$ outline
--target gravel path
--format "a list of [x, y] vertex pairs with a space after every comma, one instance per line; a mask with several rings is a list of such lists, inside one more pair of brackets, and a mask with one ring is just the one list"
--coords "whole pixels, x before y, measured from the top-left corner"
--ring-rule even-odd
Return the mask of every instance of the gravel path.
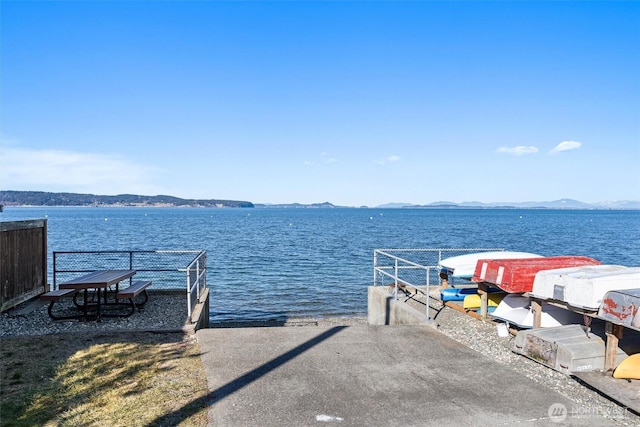
[[[596, 392], [582, 385], [573, 379], [511, 351], [513, 337], [501, 338], [497, 336], [495, 325], [488, 322], [480, 321], [457, 311], [445, 307], [439, 311], [435, 317], [437, 330], [449, 337], [523, 374], [537, 382], [575, 402], [575, 407], [568, 409], [583, 414], [596, 413], [604, 415], [620, 426], [640, 426], [640, 417], [622, 408]], [[47, 304], [41, 304], [28, 308], [23, 307], [0, 315], [0, 338], [25, 335], [39, 335], [66, 332], [86, 331], [145, 330], [173, 330], [182, 328], [186, 320], [186, 302], [183, 294], [168, 295], [152, 293], [145, 307], [128, 318], [105, 318], [102, 322], [73, 320], [65, 321], [54, 321], [47, 315]], [[367, 324], [367, 318], [300, 318], [287, 320], [282, 326], [298, 327]], [[71, 301], [64, 302], [71, 308]], [[437, 305], [436, 310], [442, 307]], [[218, 327], [224, 325], [212, 325]]]

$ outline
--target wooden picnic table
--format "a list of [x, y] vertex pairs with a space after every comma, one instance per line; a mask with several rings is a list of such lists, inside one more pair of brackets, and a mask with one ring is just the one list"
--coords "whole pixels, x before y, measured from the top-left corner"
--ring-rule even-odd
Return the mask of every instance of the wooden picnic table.
[[[102, 316], [101, 309], [103, 298], [105, 305], [108, 304], [107, 295], [107, 290], [114, 285], [116, 286], [116, 296], [118, 292], [119, 283], [134, 276], [137, 270], [99, 270], [84, 275], [59, 285], [59, 289], [70, 289], [78, 291], [84, 291], [84, 300], [82, 306], [85, 319], [87, 316], [89, 303], [87, 297], [89, 289], [93, 289], [97, 292], [96, 311], [96, 320], [100, 321]], [[117, 303], [117, 298], [113, 303]]]

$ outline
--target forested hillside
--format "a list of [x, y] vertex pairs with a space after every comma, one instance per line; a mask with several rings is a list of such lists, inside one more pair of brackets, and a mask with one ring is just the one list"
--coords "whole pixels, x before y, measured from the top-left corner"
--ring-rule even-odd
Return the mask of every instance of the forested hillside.
[[110, 196], [89, 194], [67, 193], [59, 193], [32, 191], [0, 191], [0, 204], [7, 206], [179, 206], [202, 207], [241, 207], [250, 208], [254, 207], [253, 203], [246, 201], [240, 201], [209, 199], [205, 200], [195, 199], [183, 199], [176, 197], [163, 195], [151, 196], [125, 194]]

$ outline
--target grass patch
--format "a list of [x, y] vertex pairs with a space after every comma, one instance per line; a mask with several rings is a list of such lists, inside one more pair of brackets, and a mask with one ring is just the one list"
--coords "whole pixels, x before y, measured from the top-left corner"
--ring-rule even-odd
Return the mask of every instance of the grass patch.
[[92, 336], [76, 333], [2, 339], [0, 343], [2, 349], [0, 363], [0, 426], [40, 426], [45, 425], [68, 426], [137, 426], [160, 425], [203, 426], [207, 424], [207, 409], [200, 399], [207, 394], [206, 378], [195, 338], [176, 333], [140, 333], [101, 333]]

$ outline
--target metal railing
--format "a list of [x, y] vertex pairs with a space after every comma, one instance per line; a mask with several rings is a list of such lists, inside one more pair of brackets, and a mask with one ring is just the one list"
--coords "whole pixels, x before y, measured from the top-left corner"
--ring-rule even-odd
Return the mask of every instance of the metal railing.
[[[394, 284], [393, 296], [397, 301], [399, 285], [410, 286], [417, 290], [425, 289], [424, 293], [426, 297], [426, 321], [431, 320], [429, 299], [430, 295], [430, 286], [443, 284], [439, 274], [441, 261], [445, 258], [471, 253], [493, 251], [503, 251], [503, 248], [438, 248], [398, 249], [374, 249], [374, 273], [373, 280], [374, 286], [390, 284]], [[452, 278], [448, 284], [453, 285]], [[389, 283], [384, 283], [387, 278]]]
[[187, 308], [189, 319], [193, 312], [193, 307], [199, 302], [202, 295], [202, 291], [206, 288], [206, 252], [202, 250], [191, 263], [186, 267], [187, 289]]
[[59, 283], [71, 280], [83, 274], [98, 270], [109, 269], [128, 269], [137, 270], [135, 280], [152, 280], [154, 289], [161, 290], [173, 290], [186, 289], [187, 317], [191, 317], [194, 306], [199, 300], [206, 285], [206, 250], [146, 250], [144, 251], [53, 251], [53, 289], [57, 289]]

